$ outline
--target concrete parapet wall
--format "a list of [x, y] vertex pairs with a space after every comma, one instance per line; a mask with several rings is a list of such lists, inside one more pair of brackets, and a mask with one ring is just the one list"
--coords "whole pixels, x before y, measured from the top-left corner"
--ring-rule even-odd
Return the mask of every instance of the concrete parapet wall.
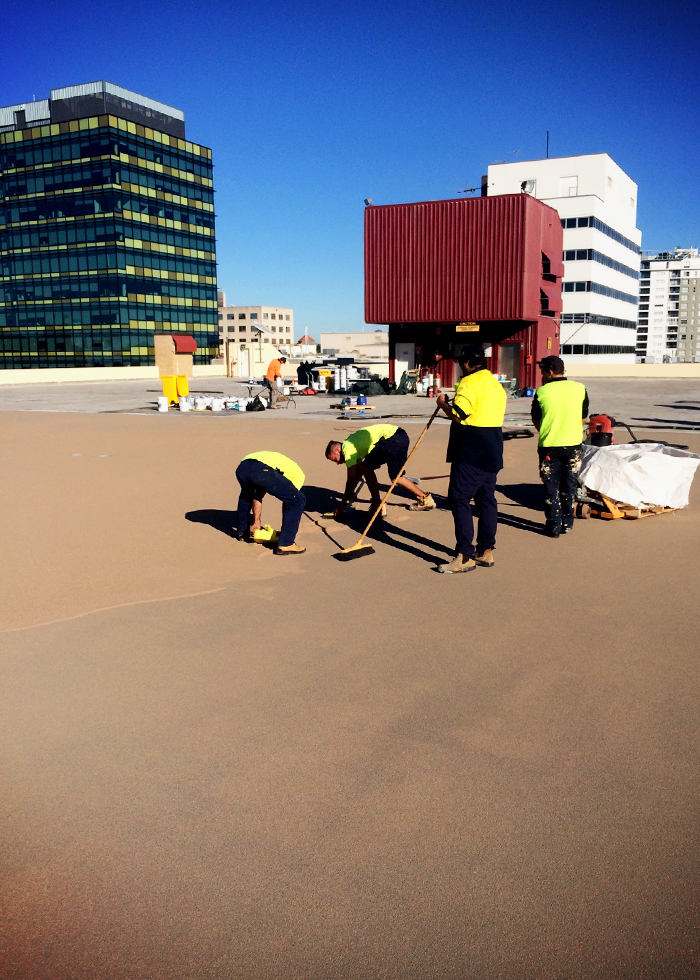
[[221, 364], [213, 365], [193, 365], [193, 378], [212, 377], [226, 377], [226, 368], [223, 362]]
[[[159, 377], [158, 368], [154, 365], [143, 367], [69, 368], [0, 370], [0, 385], [91, 382], [155, 379]], [[193, 370], [193, 377], [225, 377], [226, 373], [224, 365], [194, 365]]]
[[154, 365], [143, 367], [121, 367], [24, 369], [0, 370], [0, 385], [59, 383], [90, 382], [126, 380], [151, 379], [158, 378], [158, 368]]
[[567, 370], [567, 376], [574, 378], [610, 378], [663, 379], [667, 380], [678, 379], [700, 378], [700, 363], [683, 363], [605, 364], [599, 365], [591, 364], [567, 363], [566, 357], [563, 357]]

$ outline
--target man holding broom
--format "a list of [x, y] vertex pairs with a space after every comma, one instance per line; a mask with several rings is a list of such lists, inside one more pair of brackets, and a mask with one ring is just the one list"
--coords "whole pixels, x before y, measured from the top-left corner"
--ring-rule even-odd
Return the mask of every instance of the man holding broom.
[[[327, 445], [325, 455], [327, 459], [339, 465], [344, 463], [347, 468], [346, 486], [340, 504], [333, 514], [339, 516], [353, 499], [355, 489], [363, 477], [366, 481], [371, 495], [371, 510], [376, 509], [382, 502], [375, 471], [386, 463], [391, 482], [397, 477], [407, 460], [410, 439], [406, 431], [397, 426], [379, 424], [360, 429], [353, 433], [343, 442], [332, 440]], [[418, 500], [409, 508], [417, 512], [436, 508], [432, 495], [421, 490], [404, 476], [397, 479], [397, 485], [402, 487]], [[381, 516], [386, 516], [384, 511]]]
[[[495, 493], [497, 475], [503, 466], [503, 423], [507, 398], [504, 389], [487, 368], [487, 361], [480, 346], [471, 345], [462, 349], [459, 361], [463, 376], [457, 387], [452, 405], [442, 393], [437, 399], [438, 406], [452, 422], [448, 445], [447, 460], [451, 465], [448, 499], [452, 508], [456, 535], [456, 556], [452, 562], [438, 566], [439, 572], [450, 574], [472, 571], [478, 565], [489, 567], [494, 566], [493, 551], [495, 546], [498, 514]], [[472, 497], [479, 516], [476, 549], [473, 543]]]

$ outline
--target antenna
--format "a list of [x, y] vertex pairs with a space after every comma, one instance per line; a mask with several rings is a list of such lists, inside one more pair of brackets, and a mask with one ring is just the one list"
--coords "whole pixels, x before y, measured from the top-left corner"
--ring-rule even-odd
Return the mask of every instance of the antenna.
[[548, 160], [549, 156], [549, 144], [550, 130], [546, 131], [546, 157]]

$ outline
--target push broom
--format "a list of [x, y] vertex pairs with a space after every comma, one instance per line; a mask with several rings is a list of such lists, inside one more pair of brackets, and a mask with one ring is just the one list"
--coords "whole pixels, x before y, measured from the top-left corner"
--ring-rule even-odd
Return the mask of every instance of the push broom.
[[362, 534], [356, 543], [349, 548], [343, 550], [332, 556], [341, 561], [349, 561], [375, 553], [375, 549], [369, 545], [362, 544], [371, 527], [393, 490], [398, 480], [402, 475], [421, 442], [440, 410], [440, 406], [437, 406], [432, 416], [416, 441], [404, 464], [375, 510]]

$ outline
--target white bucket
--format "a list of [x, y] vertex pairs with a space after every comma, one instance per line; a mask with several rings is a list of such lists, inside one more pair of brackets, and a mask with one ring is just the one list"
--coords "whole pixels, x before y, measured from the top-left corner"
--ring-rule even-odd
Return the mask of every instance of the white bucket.
[[225, 398], [212, 398], [212, 411], [217, 412], [222, 412], [225, 408]]
[[289, 396], [290, 392], [290, 386], [288, 385], [284, 385], [282, 389], [282, 394], [285, 396]]
[[181, 396], [179, 399], [179, 408], [181, 412], [190, 412], [190, 402], [189, 397], [185, 396]]
[[207, 406], [205, 398], [201, 397], [196, 397], [194, 400], [194, 406], [195, 410], [200, 411], [205, 410]]
[[165, 396], [158, 396], [157, 400], [159, 412], [167, 412], [169, 408], [169, 399]]

